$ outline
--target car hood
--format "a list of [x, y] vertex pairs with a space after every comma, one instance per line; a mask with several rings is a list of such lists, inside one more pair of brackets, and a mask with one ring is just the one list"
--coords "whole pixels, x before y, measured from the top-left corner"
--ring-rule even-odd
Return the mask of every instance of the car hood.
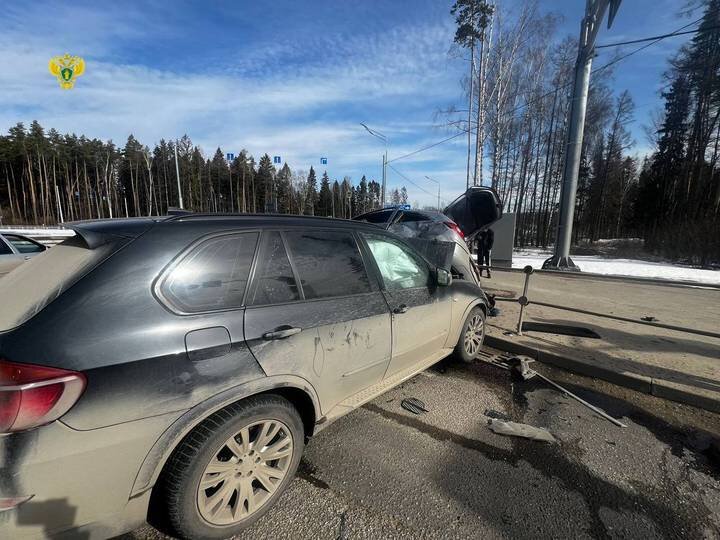
[[445, 208], [442, 212], [454, 221], [461, 229], [467, 240], [471, 239], [480, 232], [488, 228], [502, 217], [502, 203], [495, 190], [486, 187], [472, 186], [463, 194]]

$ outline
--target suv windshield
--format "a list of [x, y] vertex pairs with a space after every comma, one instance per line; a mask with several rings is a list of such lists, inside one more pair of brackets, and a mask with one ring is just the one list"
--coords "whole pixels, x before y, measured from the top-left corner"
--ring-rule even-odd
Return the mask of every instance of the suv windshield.
[[3, 306], [0, 312], [0, 332], [6, 331], [23, 324], [58, 296], [80, 277], [112, 251], [118, 244], [106, 244], [93, 250], [87, 249], [81, 239], [77, 235], [38, 255], [0, 279], [0, 296]]

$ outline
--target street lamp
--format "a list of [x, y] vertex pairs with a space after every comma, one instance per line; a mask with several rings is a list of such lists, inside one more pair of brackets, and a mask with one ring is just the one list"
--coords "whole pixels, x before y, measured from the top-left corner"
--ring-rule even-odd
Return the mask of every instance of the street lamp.
[[438, 194], [437, 209], [439, 213], [440, 211], [440, 183], [436, 180], [426, 175], [425, 174], [425, 178], [437, 184], [438, 186]]
[[377, 138], [383, 142], [385, 146], [385, 151], [383, 155], [382, 178], [381, 201], [383, 208], [385, 204], [386, 186], [386, 177], [387, 155], [387, 148], [388, 142], [387, 137], [383, 134], [375, 130], [373, 130], [363, 123], [359, 124], [364, 127], [371, 135]]

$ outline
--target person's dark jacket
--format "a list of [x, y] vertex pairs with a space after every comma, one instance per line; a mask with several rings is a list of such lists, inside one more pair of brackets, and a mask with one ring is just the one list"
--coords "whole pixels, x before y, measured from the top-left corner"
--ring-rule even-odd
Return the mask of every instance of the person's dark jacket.
[[494, 242], [494, 232], [492, 229], [488, 229], [479, 234], [479, 248], [486, 252], [491, 252]]

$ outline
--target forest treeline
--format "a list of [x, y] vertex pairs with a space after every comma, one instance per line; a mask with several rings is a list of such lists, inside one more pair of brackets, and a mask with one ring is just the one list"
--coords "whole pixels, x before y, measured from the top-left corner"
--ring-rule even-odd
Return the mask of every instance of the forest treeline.
[[[277, 170], [267, 153], [257, 162], [245, 149], [229, 162], [219, 147], [210, 159], [186, 135], [176, 142], [162, 140], [151, 149], [130, 135], [124, 147], [118, 148], [112, 143], [74, 135], [62, 135], [53, 129], [46, 132], [38, 122], [33, 121], [27, 130], [21, 122], [10, 129], [7, 136], [0, 136], [0, 174], [5, 175], [0, 190], [0, 213], [5, 224], [38, 224], [51, 225], [62, 221], [133, 216], [165, 215], [168, 209], [179, 206], [178, 179], [185, 208], [198, 212], [227, 212], [280, 213], [347, 218], [380, 207], [381, 185], [376, 181], [363, 178], [355, 186], [347, 176], [342, 181], [331, 180], [325, 171], [320, 178], [312, 166], [308, 172], [291, 170], [286, 162]], [[388, 200], [397, 203], [407, 203], [407, 191], [404, 187], [388, 191]], [[177, 167], [174, 159], [177, 145]]]
[[[665, 107], [656, 114], [645, 112], [650, 152], [641, 158], [635, 153], [630, 127], [638, 115], [630, 92], [617, 88], [611, 68], [635, 50], [622, 49], [601, 55], [594, 63], [585, 126], [574, 226], [574, 243], [609, 238], [642, 238], [647, 251], [704, 265], [720, 261], [720, 12], [720, 0], [693, 0], [690, 26], [695, 32], [669, 61], [660, 92]], [[124, 146], [44, 129], [36, 121], [26, 127], [19, 123], [0, 139], [0, 214], [4, 223], [55, 224], [62, 213], [65, 220], [162, 214], [179, 203], [174, 152], [177, 145], [180, 184], [185, 207], [199, 212], [272, 212], [347, 217], [382, 206], [379, 182], [363, 178], [355, 185], [348, 176], [338, 181], [316, 171], [291, 170], [287, 163], [276, 169], [267, 153], [257, 161], [244, 150], [228, 164], [221, 148], [209, 157], [187, 137], [160, 141], [151, 148], [130, 135]], [[537, 1], [510, 2], [475, 0], [457, 0], [451, 11], [457, 20], [454, 55], [468, 59], [468, 72], [463, 84], [467, 99], [466, 108], [438, 111], [439, 123], [467, 138], [466, 183], [490, 185], [500, 193], [505, 211], [517, 213], [516, 246], [548, 246], [554, 242], [563, 165], [572, 78], [577, 51], [576, 38], [558, 36], [559, 15], [539, 12]], [[386, 202], [407, 203], [407, 190], [390, 190]]]
[[[631, 47], [600, 55], [593, 66], [584, 136], [574, 226], [574, 242], [604, 238], [642, 237], [647, 250], [676, 259], [683, 259], [702, 264], [720, 261], [720, 171], [717, 160], [720, 135], [720, 0], [698, 0], [689, 3], [692, 8], [688, 26], [697, 30], [670, 60], [663, 82], [664, 112], [648, 117], [647, 133], [653, 151], [642, 159], [632, 153], [634, 141], [628, 129], [637, 116], [631, 93], [613, 87], [612, 67], [635, 49]], [[571, 90], [577, 51], [577, 38], [558, 39], [558, 15], [538, 13], [537, 1], [517, 3], [476, 0], [456, 0], [452, 10], [457, 22], [454, 53], [468, 59], [468, 73], [462, 83], [466, 93], [466, 109], [439, 111], [441, 121], [468, 136], [467, 183], [496, 187], [508, 212], [517, 213], [516, 246], [547, 246], [554, 242]]]

